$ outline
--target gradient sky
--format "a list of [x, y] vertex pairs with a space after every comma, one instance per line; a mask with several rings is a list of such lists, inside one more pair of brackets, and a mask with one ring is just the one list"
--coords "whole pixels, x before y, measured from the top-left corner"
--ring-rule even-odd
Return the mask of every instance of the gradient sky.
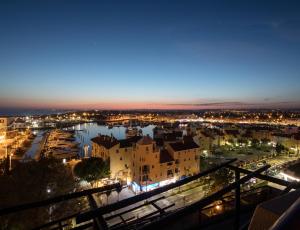
[[168, 1], [124, 1], [55, 0], [47, 1], [0, 0], [0, 107], [78, 108], [207, 108], [211, 107], [300, 106], [300, 4], [295, 1], [181, 1], [172, 0]]

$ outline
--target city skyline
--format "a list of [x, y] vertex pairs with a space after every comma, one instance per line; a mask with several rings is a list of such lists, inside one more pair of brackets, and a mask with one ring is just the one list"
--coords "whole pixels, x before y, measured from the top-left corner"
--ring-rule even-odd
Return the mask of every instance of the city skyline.
[[2, 1], [0, 9], [0, 26], [2, 30], [0, 40], [0, 108], [46, 108], [69, 109], [185, 109], [252, 108], [300, 108], [300, 94], [298, 88], [300, 84], [300, 4], [295, 1], [286, 4], [282, 1], [256, 1], [224, 3], [191, 1], [187, 4], [180, 1], [162, 1], [158, 2], [134, 1], [119, 2], [91, 1], [87, 3], [83, 1], [42, 1]]

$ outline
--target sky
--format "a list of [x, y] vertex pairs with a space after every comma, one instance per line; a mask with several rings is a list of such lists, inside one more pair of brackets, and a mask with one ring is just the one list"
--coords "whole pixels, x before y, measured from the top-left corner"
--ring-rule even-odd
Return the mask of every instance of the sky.
[[300, 107], [300, 1], [232, 1], [151, 0], [127, 1], [55, 0], [47, 1], [0, 0], [0, 109], [9, 107], [20, 108], [106, 109], [183, 109], [277, 107]]

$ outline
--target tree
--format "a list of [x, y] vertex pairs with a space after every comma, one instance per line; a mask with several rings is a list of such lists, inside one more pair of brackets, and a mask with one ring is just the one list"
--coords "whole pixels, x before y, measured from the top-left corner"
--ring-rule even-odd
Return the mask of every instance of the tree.
[[111, 190], [107, 190], [106, 192], [107, 204], [108, 206], [108, 199], [111, 194]]
[[257, 147], [258, 143], [259, 145], [259, 140], [255, 138], [253, 139], [252, 140], [252, 145], [255, 147]]
[[266, 145], [270, 142], [270, 139], [266, 138], [263, 138], [262, 141], [263, 144]]
[[75, 165], [74, 170], [75, 175], [82, 179], [87, 181], [89, 182], [93, 182], [96, 180], [98, 180], [109, 176], [110, 172], [109, 171], [109, 161], [105, 161], [101, 158], [91, 157], [93, 158], [88, 158], [82, 159], [82, 161]]
[[121, 184], [117, 184], [116, 191], [118, 194], [118, 202], [119, 200], [119, 196], [122, 190], [122, 185]]
[[278, 154], [282, 153], [282, 151], [286, 148], [281, 144], [277, 143], [275, 149]]
[[239, 138], [238, 141], [238, 143], [242, 144], [246, 144], [249, 142], [244, 138]]
[[[211, 178], [213, 182], [208, 192], [210, 194], [215, 192], [221, 189], [225, 186], [229, 184], [234, 175], [233, 176], [233, 172], [226, 168], [222, 168], [218, 170], [210, 175], [210, 179]], [[214, 167], [218, 165], [216, 164], [214, 165], [211, 166]]]
[[[18, 163], [9, 175], [0, 176], [0, 208], [4, 208], [16, 205], [44, 200], [50, 197], [65, 194], [72, 192], [76, 189], [76, 183], [74, 179], [70, 168], [61, 163], [63, 161], [52, 158], [45, 158], [38, 161], [30, 161], [26, 163]], [[62, 202], [51, 206], [52, 213], [48, 212], [50, 206], [33, 209], [23, 212], [19, 212], [14, 215], [4, 216], [0, 218], [0, 229], [31, 229], [47, 222], [51, 219], [56, 219], [75, 213], [79, 208], [78, 201]]]

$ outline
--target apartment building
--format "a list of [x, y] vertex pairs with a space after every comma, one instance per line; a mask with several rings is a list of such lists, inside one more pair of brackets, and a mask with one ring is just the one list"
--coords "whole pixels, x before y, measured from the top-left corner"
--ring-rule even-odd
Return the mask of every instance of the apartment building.
[[98, 136], [91, 139], [92, 145], [92, 149], [91, 156], [93, 157], [97, 157], [101, 158], [105, 160], [109, 159], [109, 158], [111, 154], [112, 153], [118, 149], [119, 142], [112, 136], [102, 135], [98, 135]]
[[200, 164], [199, 160], [200, 150], [199, 146], [195, 143], [191, 137], [186, 137], [180, 142], [171, 143], [167, 144], [166, 148], [175, 162], [175, 173], [178, 178], [187, 177], [185, 176], [190, 176], [199, 172], [200, 170]]
[[149, 136], [137, 136], [122, 140], [119, 141], [112, 137], [106, 136], [100, 136], [92, 139], [92, 156], [96, 157], [100, 157], [104, 159], [110, 159], [110, 165], [111, 177], [125, 181], [130, 185], [134, 191], [147, 191], [152, 189], [175, 181], [181, 178], [192, 175], [200, 171], [198, 157], [200, 149], [199, 147], [192, 139], [180, 141], [172, 143], [167, 143], [164, 147], [159, 148], [154, 140]]
[[6, 132], [10, 127], [12, 125], [13, 119], [12, 117], [0, 117], [0, 132]]

